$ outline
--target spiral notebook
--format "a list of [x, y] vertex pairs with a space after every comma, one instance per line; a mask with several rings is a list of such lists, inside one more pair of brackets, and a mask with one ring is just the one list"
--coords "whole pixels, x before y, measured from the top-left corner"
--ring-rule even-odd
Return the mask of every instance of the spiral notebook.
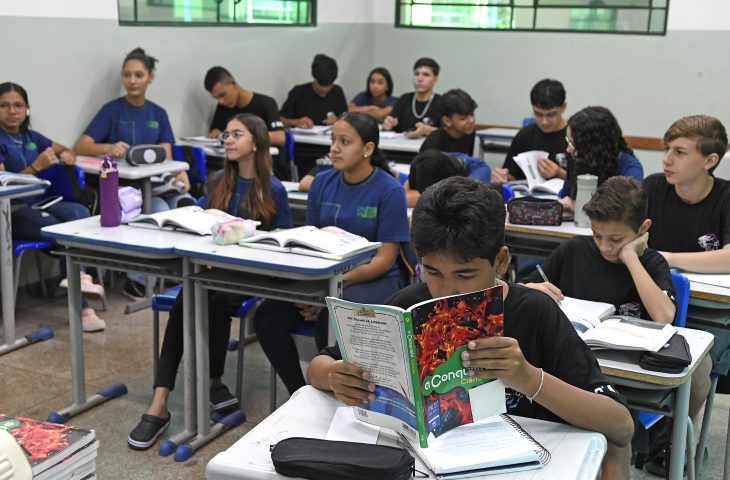
[[434, 473], [437, 479], [447, 480], [535, 469], [548, 464], [550, 460], [550, 453], [507, 414], [501, 414], [470, 424], [463, 425], [451, 430], [436, 438], [428, 438], [428, 448], [421, 448], [409, 442], [411, 448]]

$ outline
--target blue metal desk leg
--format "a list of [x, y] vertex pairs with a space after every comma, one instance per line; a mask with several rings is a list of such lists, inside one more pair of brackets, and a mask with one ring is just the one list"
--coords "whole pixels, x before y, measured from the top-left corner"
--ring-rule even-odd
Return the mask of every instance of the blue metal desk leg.
[[65, 423], [70, 418], [109, 400], [128, 393], [125, 384], [116, 384], [101, 390], [90, 397], [86, 399], [83, 341], [83, 335], [81, 315], [80, 268], [70, 256], [66, 258], [68, 285], [68, 301], [71, 351], [72, 385], [73, 404], [49, 415], [48, 420], [57, 423]]
[[691, 378], [678, 387], [675, 396], [675, 409], [673, 422], [672, 443], [669, 478], [671, 480], [682, 480], [684, 467], [688, 424], [687, 424]]
[[183, 356], [182, 360], [183, 368], [184, 415], [184, 431], [170, 437], [161, 443], [158, 455], [165, 456], [173, 454], [179, 446], [188, 441], [196, 435], [196, 410], [195, 367], [196, 363], [193, 300], [193, 282], [187, 278], [191, 272], [191, 265], [188, 259], [183, 256], [183, 286], [182, 290], [183, 298]]

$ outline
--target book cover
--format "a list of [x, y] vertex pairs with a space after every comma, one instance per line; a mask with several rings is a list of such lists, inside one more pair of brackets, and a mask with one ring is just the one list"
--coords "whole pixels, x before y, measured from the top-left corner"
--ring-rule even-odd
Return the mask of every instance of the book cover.
[[87, 445], [95, 439], [95, 432], [92, 430], [31, 419], [0, 414], [0, 428], [6, 430], [15, 438], [27, 454], [34, 476], [48, 470]]
[[467, 370], [461, 364], [460, 355], [470, 340], [482, 337], [502, 335], [504, 322], [502, 288], [498, 286], [487, 290], [426, 301], [404, 310], [390, 306], [358, 304], [328, 297], [330, 316], [344, 360], [355, 364], [369, 371], [375, 387], [376, 399], [361, 407], [356, 407], [356, 417], [363, 421], [394, 429], [414, 443], [427, 447], [429, 436], [437, 437], [449, 430], [505, 411], [504, 386], [498, 380], [469, 377]]

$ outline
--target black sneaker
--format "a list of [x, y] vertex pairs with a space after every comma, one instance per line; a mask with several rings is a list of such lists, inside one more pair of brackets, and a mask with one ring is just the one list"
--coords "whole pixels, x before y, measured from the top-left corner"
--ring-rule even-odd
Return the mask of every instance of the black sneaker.
[[139, 300], [145, 298], [146, 295], [145, 286], [140, 283], [127, 279], [124, 286], [123, 290], [123, 294], [133, 300]]
[[229, 412], [235, 409], [239, 406], [239, 400], [231, 393], [226, 385], [220, 382], [210, 386], [210, 406], [213, 411], [218, 412]]
[[168, 411], [168, 418], [164, 419], [144, 413], [140, 421], [129, 434], [127, 442], [129, 447], [135, 450], [148, 450], [166, 430], [169, 427], [171, 416]]

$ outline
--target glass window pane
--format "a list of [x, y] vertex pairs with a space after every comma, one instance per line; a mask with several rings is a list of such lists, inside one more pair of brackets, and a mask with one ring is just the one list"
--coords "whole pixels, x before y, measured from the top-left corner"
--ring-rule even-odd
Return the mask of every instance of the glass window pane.
[[197, 23], [218, 24], [261, 24], [306, 25], [312, 24], [312, 10], [315, 0], [118, 0], [120, 22], [141, 22], [179, 24], [193, 24]]

